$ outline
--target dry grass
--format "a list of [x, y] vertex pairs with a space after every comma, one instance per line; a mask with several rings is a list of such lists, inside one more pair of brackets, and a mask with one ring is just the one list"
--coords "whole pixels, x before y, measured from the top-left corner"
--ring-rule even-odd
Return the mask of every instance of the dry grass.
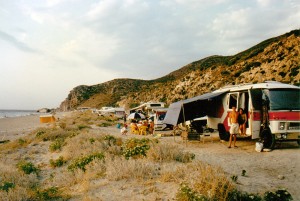
[[[211, 198], [220, 199], [235, 187], [227, 180], [225, 173], [221, 170], [200, 162], [193, 161], [193, 154], [185, 151], [177, 145], [157, 142], [145, 139], [140, 140], [147, 142], [150, 148], [146, 150], [146, 156], [125, 158], [124, 153], [124, 144], [132, 148], [138, 145], [139, 140], [134, 139], [124, 141], [120, 138], [108, 135], [104, 135], [92, 130], [85, 129], [79, 130], [76, 125], [96, 125], [106, 117], [98, 117], [91, 113], [76, 113], [73, 118], [61, 119], [58, 127], [46, 128], [40, 128], [34, 131], [21, 141], [10, 142], [0, 147], [7, 151], [2, 152], [0, 166], [1, 171], [0, 176], [0, 184], [6, 180], [15, 184], [15, 187], [10, 189], [8, 193], [0, 190], [0, 200], [24, 200], [33, 198], [37, 196], [29, 186], [35, 185], [40, 189], [45, 191], [54, 187], [65, 195], [69, 195], [76, 200], [96, 200], [90, 193], [102, 187], [96, 181], [107, 181], [106, 187], [116, 182], [126, 181], [126, 189], [134, 191], [143, 185], [144, 189], [140, 189], [139, 193], [146, 196], [151, 194], [154, 198], [163, 199], [164, 193], [167, 197], [168, 193], [161, 189], [162, 186], [171, 184], [179, 189], [180, 183], [185, 183], [190, 186], [193, 190]], [[38, 177], [34, 174], [25, 175], [18, 171], [16, 165], [19, 161], [29, 159], [40, 163], [43, 157], [51, 157], [44, 161], [42, 166], [38, 166], [41, 170]], [[75, 168], [73, 172], [68, 170], [68, 166], [76, 159], [88, 156], [95, 153], [104, 153], [104, 160], [94, 159], [85, 166], [85, 171]], [[47, 146], [58, 139], [63, 139], [65, 144], [59, 149], [52, 153]], [[48, 161], [60, 157], [64, 158], [64, 163], [58, 166], [54, 166]], [[18, 150], [19, 155], [11, 150]], [[5, 163], [12, 164], [9, 166], [2, 165]], [[111, 122], [115, 120], [106, 120], [106, 121]], [[120, 186], [121, 189], [125, 187]]]
[[159, 173], [158, 165], [149, 161], [145, 159], [130, 159], [128, 160], [123, 157], [117, 157], [113, 158], [107, 158], [105, 163], [106, 165], [106, 177], [107, 179], [116, 181], [124, 179], [129, 179], [146, 180], [156, 178]]
[[[197, 195], [202, 195], [210, 200], [228, 200], [228, 196], [230, 192], [236, 191], [234, 184], [230, 181], [225, 173], [222, 169], [204, 163], [200, 161], [195, 162], [187, 165], [183, 171], [192, 172], [191, 176], [187, 176], [183, 182], [187, 186], [193, 190]], [[189, 173], [184, 175], [190, 175]]]
[[8, 192], [1, 190], [0, 191], [0, 200], [26, 200], [30, 198], [31, 196], [31, 189], [35, 184], [38, 180], [36, 174], [30, 174], [28, 175], [21, 172], [17, 170], [15, 166], [11, 165], [7, 165], [0, 163], [0, 170], [1, 168], [0, 175], [0, 185], [2, 185], [6, 182], [12, 183], [16, 187], [10, 188]]

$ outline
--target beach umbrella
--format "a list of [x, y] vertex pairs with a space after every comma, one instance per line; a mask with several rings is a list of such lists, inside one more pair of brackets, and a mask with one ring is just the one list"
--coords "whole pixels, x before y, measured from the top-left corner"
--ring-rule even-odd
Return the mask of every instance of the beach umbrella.
[[132, 113], [128, 115], [127, 119], [145, 119], [145, 115], [144, 115], [140, 113], [135, 112], [137, 113]]

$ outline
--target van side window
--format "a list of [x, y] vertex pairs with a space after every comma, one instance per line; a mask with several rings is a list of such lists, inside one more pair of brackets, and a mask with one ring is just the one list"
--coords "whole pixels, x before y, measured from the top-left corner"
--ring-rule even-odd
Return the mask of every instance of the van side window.
[[230, 110], [233, 106], [237, 107], [237, 103], [238, 93], [232, 93], [231, 95], [230, 93], [229, 102], [229, 106], [228, 104]]

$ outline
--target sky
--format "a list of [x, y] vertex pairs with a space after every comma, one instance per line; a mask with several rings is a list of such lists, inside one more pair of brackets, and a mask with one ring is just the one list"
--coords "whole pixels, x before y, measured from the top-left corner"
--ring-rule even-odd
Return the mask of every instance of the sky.
[[212, 55], [232, 55], [249, 48], [265, 40], [300, 28], [300, 0], [294, 0], [8, 0], [0, 0], [0, 109], [24, 109], [57, 108], [73, 88], [79, 85], [94, 85], [118, 78], [128, 78], [149, 80], [159, 78], [190, 63]]

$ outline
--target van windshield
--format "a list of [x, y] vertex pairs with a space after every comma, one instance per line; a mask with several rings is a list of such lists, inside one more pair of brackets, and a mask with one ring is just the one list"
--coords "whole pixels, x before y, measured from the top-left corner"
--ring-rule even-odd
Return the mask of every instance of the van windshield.
[[270, 103], [270, 110], [300, 110], [300, 90], [296, 89], [268, 89], [270, 90], [265, 90], [265, 92], [267, 95], [269, 99]]

